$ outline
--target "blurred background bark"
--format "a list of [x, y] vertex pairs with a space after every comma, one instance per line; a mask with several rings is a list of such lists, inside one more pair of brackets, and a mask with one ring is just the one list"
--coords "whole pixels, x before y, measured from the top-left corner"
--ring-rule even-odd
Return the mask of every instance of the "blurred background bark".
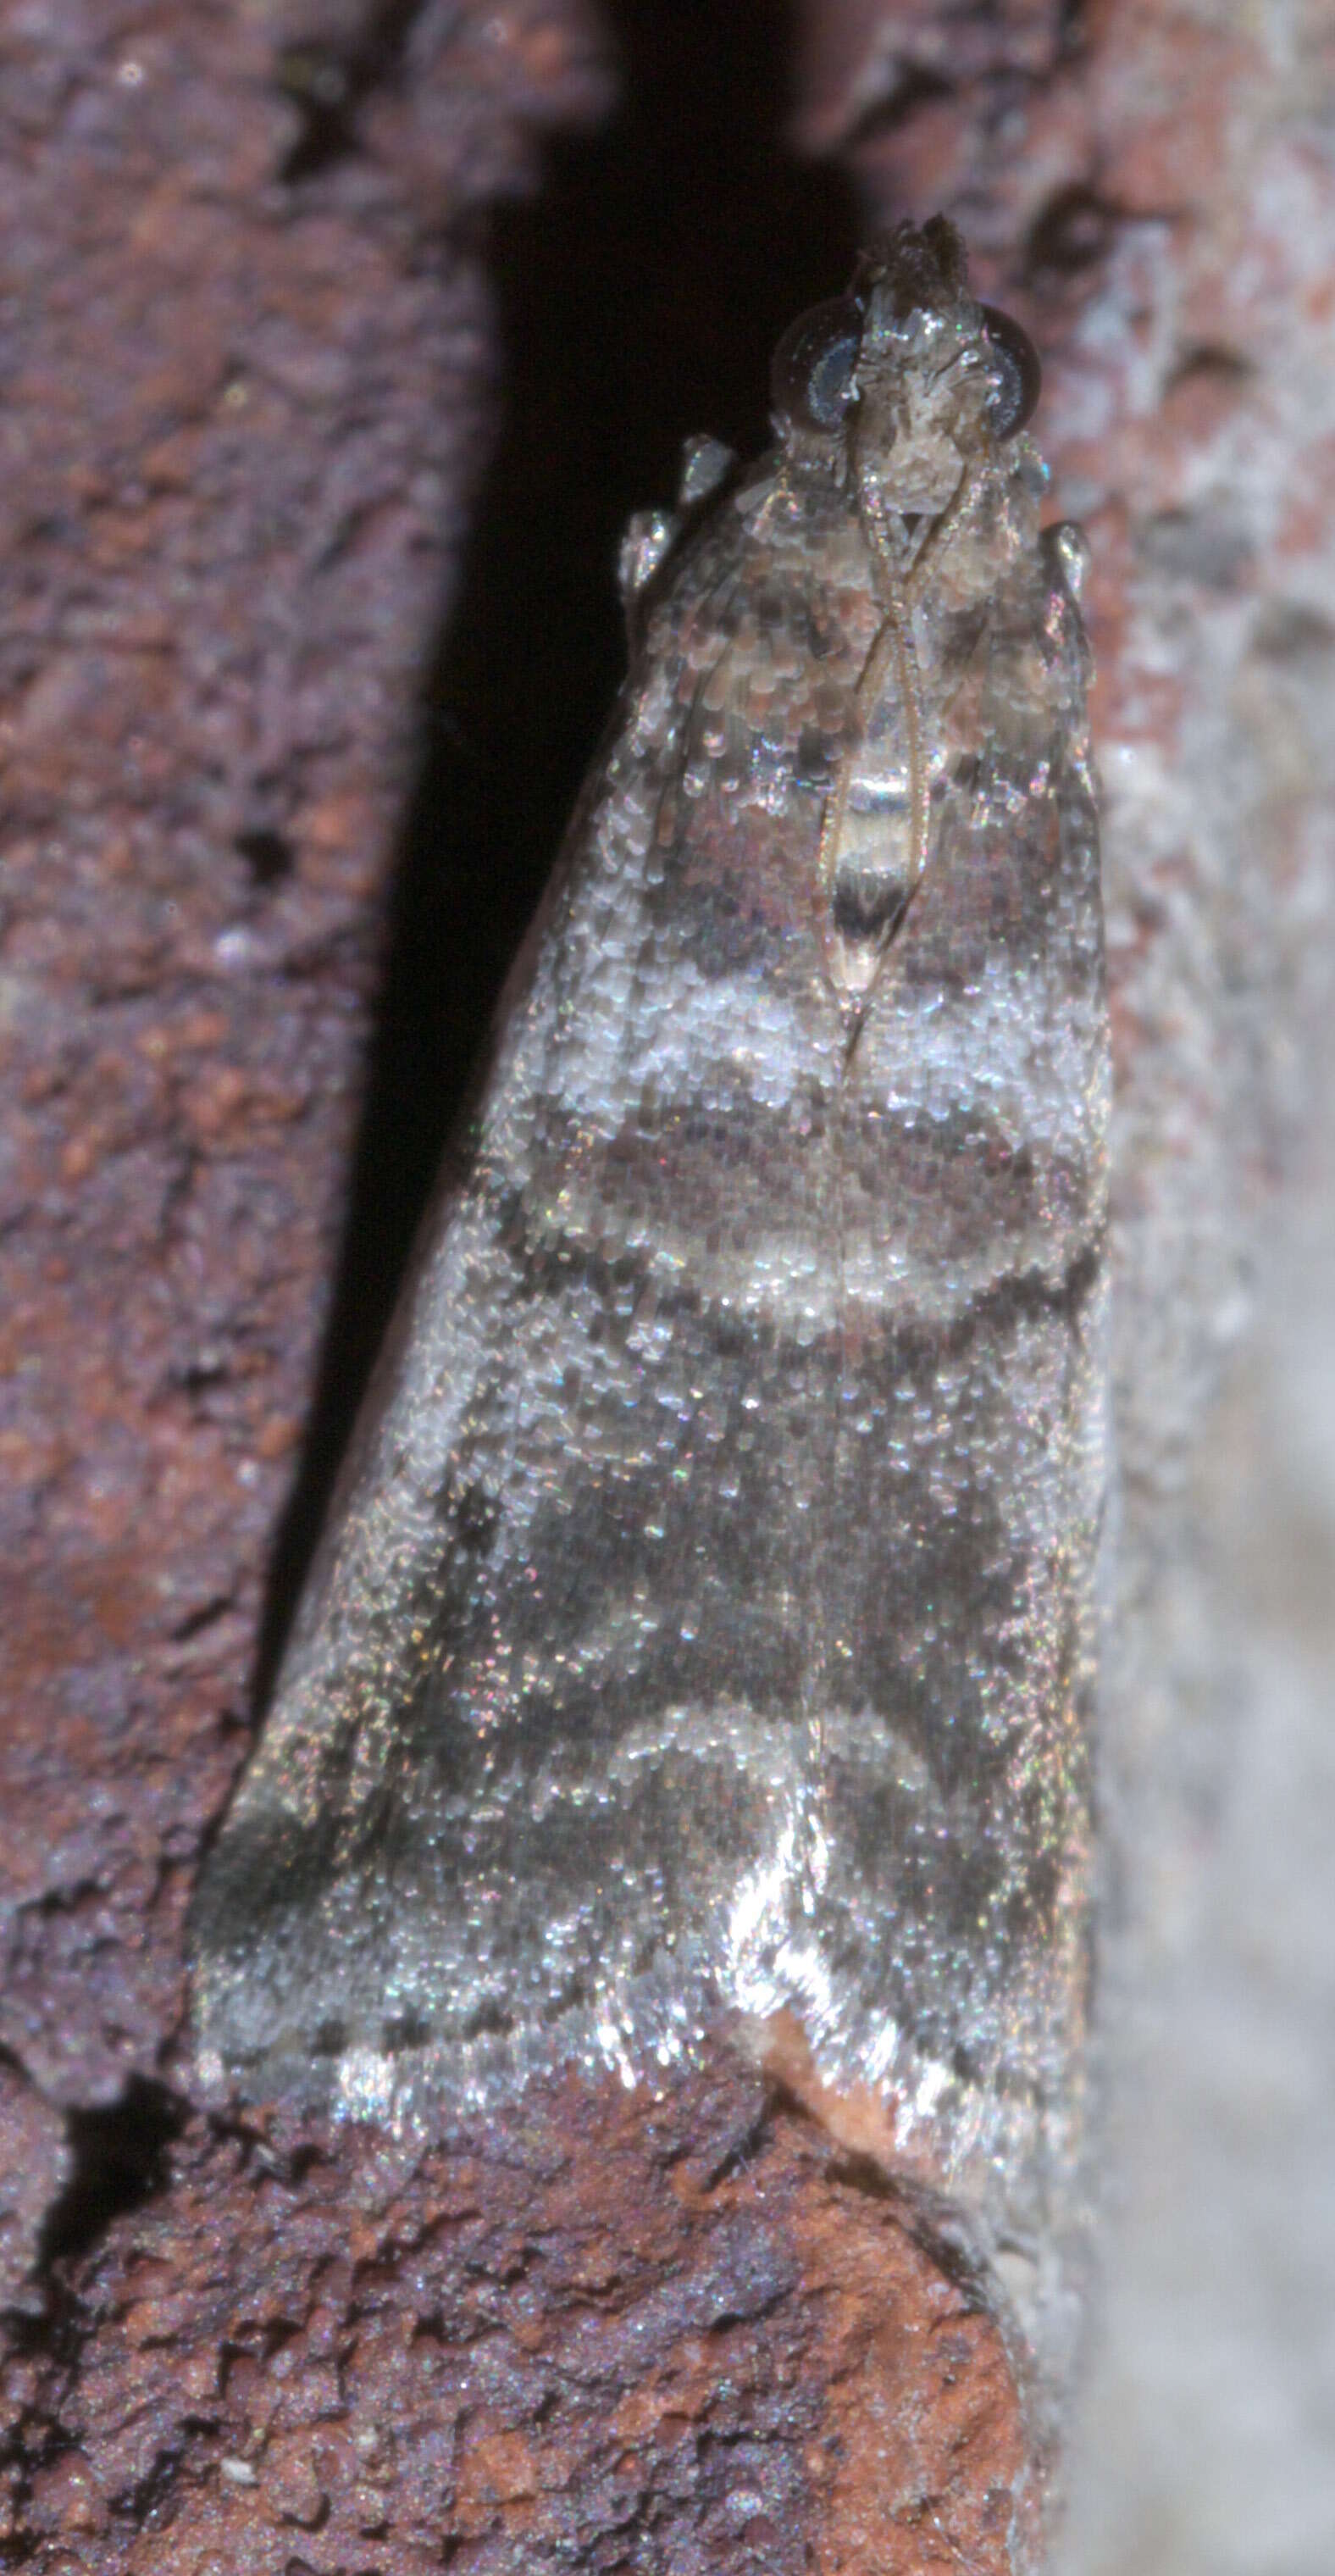
[[1026, 2498], [1016, 2405], [995, 2334], [905, 2236], [894, 2205], [725, 2060], [660, 2103], [547, 2092], [518, 2119], [423, 2153], [265, 2118], [228, 2133], [191, 2110], [181, 1929], [198, 1855], [237, 1772], [458, 1089], [620, 675], [614, 542], [630, 509], [669, 497], [684, 434], [762, 443], [768, 350], [793, 312], [838, 287], [872, 222], [944, 208], [966, 231], [981, 292], [1016, 312], [1043, 348], [1054, 511], [1088, 525], [1117, 1056], [1118, 1427], [1124, 1489], [1107, 1729], [1110, 2298], [1078, 2451], [1071, 2568], [1324, 2576], [1335, 2559], [1330, 1826], [1334, 1173], [1328, 1127], [1335, 513], [1335, 29], [1321, 0], [930, 3], [419, 0], [7, 0], [0, 17], [4, 133], [0, 962], [0, 1470], [0, 2287], [9, 2556], [59, 2569], [763, 2568], [1000, 2570]]

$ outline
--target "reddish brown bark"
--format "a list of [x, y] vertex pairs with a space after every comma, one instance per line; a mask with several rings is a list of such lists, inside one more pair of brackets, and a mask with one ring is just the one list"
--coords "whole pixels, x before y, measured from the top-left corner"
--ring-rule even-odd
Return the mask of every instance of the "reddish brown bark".
[[[1247, 860], [1207, 866], [1191, 829], [1143, 832], [1121, 767], [1111, 776], [1114, 1000], [1123, 1062], [1123, 1434], [1140, 1460], [1179, 1438], [1275, 1122], [1258, 1037], [1289, 972], [1318, 789], [1308, 742], [1331, 634], [1305, 600], [1304, 562], [1331, 521], [1331, 450], [1291, 392], [1319, 314], [1323, 181], [1304, 153], [1299, 93], [1227, 11], [877, 8], [616, 13], [625, 115], [614, 122], [607, 33], [570, 0], [494, 13], [312, 0], [304, 14], [122, 0], [94, 16], [9, 10], [0, 73], [12, 177], [7, 227], [0, 1078], [5, 1083], [0, 1888], [4, 2295], [16, 2303], [3, 2389], [10, 2551], [58, 2568], [197, 2568], [632, 2567], [1001, 2568], [1022, 2443], [997, 2337], [904, 2235], [894, 2205], [724, 2062], [662, 2103], [557, 2090], [507, 2126], [417, 2158], [360, 2133], [214, 2132], [189, 2111], [182, 1926], [199, 1851], [246, 1750], [249, 1719], [453, 1099], [616, 675], [609, 551], [628, 507], [666, 495], [681, 433], [761, 434], [767, 346], [793, 311], [840, 282], [865, 212], [952, 211], [994, 291], [1044, 343], [1058, 499], [1090, 520], [1102, 739], [1191, 793], [1211, 787], [1210, 689], [1226, 692]], [[1243, 454], [1278, 495], [1270, 553], [1258, 556]], [[781, 68], [792, 43], [799, 143], [845, 173], [789, 150]], [[1154, 1546], [1150, 1522], [1129, 1541], [1133, 1593]]]
[[994, 2328], [907, 2238], [891, 2200], [839, 2165], [800, 2122], [771, 2115], [761, 2088], [724, 2061], [662, 2100], [569, 2084], [532, 2096], [523, 2118], [421, 2154], [352, 2131], [331, 2135], [272, 2122], [220, 2137], [197, 2126], [176, 2152], [171, 2191], [116, 2224], [79, 2272], [77, 2357], [26, 2382], [29, 2439], [43, 2420], [51, 2434], [24, 2501], [26, 2529], [103, 2569], [335, 2569], [634, 2564], [802, 2569], [817, 2525], [826, 2567], [901, 2571], [962, 2557], [977, 2571], [1002, 2570], [1020, 2450], [1006, 2361]]

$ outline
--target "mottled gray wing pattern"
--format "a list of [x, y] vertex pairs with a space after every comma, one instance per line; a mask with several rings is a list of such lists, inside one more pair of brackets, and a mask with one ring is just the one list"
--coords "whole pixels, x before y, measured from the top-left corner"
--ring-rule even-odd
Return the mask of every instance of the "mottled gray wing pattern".
[[[834, 1643], [820, 1782], [829, 1865], [814, 1917], [829, 1962], [821, 2056], [850, 2082], [874, 2080], [891, 2102], [904, 2161], [981, 2204], [1013, 2240], [1036, 2231], [1071, 2187], [1089, 1976], [1088, 1927], [1097, 1560], [1105, 1481], [1104, 1127], [1107, 1091], [1097, 833], [1084, 717], [1085, 649], [1056, 544], [1029, 547], [980, 620], [961, 618], [929, 679], [943, 752], [927, 868], [870, 994], [841, 1100], [839, 1230], [845, 1350], [836, 1413], [840, 1428], [825, 1594]], [[876, 1548], [841, 1547], [840, 1531], [876, 1530]]]
[[536, 951], [528, 994], [510, 1017], [480, 1109], [467, 1177], [429, 1227], [416, 1285], [284, 1671], [275, 1716], [234, 1811], [202, 1912], [203, 2005], [250, 2084], [384, 2107], [435, 2090], [468, 2100], [554, 2048], [641, 2064], [675, 2047], [726, 1990], [741, 1932], [728, 1921], [762, 1866], [791, 1870], [808, 1813], [815, 1584], [810, 1541], [833, 1462], [826, 1388], [832, 1120], [840, 1057], [839, 1015], [821, 975], [813, 892], [825, 783], [841, 751], [857, 645], [814, 646], [808, 528], [797, 519], [788, 567], [765, 526], [736, 565], [736, 528], [706, 534], [652, 626], [642, 672], [577, 826], [582, 851]]

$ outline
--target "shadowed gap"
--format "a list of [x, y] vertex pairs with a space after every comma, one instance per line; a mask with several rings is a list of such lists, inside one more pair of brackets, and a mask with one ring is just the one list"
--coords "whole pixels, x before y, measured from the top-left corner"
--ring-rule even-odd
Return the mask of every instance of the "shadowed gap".
[[542, 194], [493, 215], [489, 245], [503, 338], [505, 423], [479, 505], [460, 594], [435, 656], [420, 774], [403, 824], [392, 901], [388, 953], [340, 1268], [303, 1468], [277, 1544], [256, 1686], [262, 1698], [271, 1677], [367, 1373], [386, 1324], [418, 1217], [455, 1117], [501, 981], [555, 858], [564, 825], [625, 667], [614, 569], [618, 538], [632, 509], [672, 500], [681, 439], [706, 428], [747, 454], [766, 444], [768, 356], [792, 315], [845, 282], [858, 244], [852, 193], [833, 171], [796, 161], [785, 149], [791, 21], [775, 0], [738, 0], [724, 12], [701, 0], [622, 0], [609, 11], [623, 61], [622, 110], [600, 135], [551, 147]]
[[72, 2110], [67, 2114], [71, 2167], [68, 2180], [45, 2216], [39, 2253], [39, 2271], [45, 2272], [54, 2261], [82, 2256], [99, 2241], [114, 2218], [155, 2196], [164, 2185], [168, 2148], [184, 2127], [187, 2107], [162, 2084], [134, 2075], [113, 2104]]

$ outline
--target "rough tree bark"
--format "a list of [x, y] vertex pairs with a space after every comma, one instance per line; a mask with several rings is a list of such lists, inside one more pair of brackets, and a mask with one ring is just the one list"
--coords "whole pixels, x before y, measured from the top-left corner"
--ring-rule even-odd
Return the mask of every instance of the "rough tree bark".
[[841, 283], [868, 220], [943, 207], [965, 228], [983, 292], [1016, 312], [1043, 346], [1055, 506], [1089, 527], [1118, 1067], [1118, 1407], [1125, 1490], [1107, 1778], [1134, 1862], [1117, 1876], [1114, 1995], [1153, 1974], [1217, 1737], [1173, 1722], [1210, 1693], [1199, 1603], [1183, 1644], [1184, 1467], [1310, 1100], [1306, 1042], [1328, 990], [1335, 190], [1330, 33], [1316, 0], [1243, 19], [1222, 0], [1111, 5], [691, 7], [191, 0], [12, 0], [0, 16], [0, 105], [7, 131], [0, 1079], [4, 1080], [3, 1725], [0, 1735], [0, 2417], [10, 2558], [65, 2570], [532, 2568], [1001, 2570], [1024, 2464], [1021, 2424], [997, 2334], [907, 2236], [894, 2202], [724, 2056], [663, 2101], [550, 2087], [515, 2116], [424, 2151], [266, 2115], [227, 2129], [191, 2108], [181, 1927], [200, 1848], [228, 1796], [452, 1104], [616, 679], [615, 533], [630, 508], [667, 495], [682, 434], [760, 442], [768, 347], [791, 314]]

